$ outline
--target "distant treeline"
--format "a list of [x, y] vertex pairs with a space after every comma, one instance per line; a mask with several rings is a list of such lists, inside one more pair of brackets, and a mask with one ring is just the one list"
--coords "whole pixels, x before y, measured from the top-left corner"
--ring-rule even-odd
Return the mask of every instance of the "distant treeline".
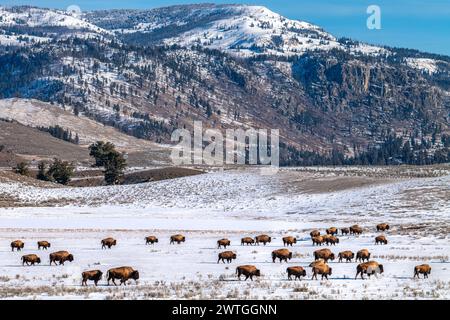
[[41, 131], [46, 132], [53, 136], [53, 137], [75, 144], [79, 144], [79, 137], [77, 133], [74, 134], [69, 130], [63, 128], [58, 125], [54, 126], [46, 127], [36, 127]]
[[398, 165], [402, 164], [417, 165], [426, 165], [450, 162], [450, 136], [443, 134], [439, 141], [428, 141], [424, 140], [419, 143], [412, 139], [406, 141], [399, 137], [389, 136], [383, 143], [370, 146], [364, 151], [360, 152], [353, 157], [346, 157], [343, 152], [337, 149], [333, 149], [329, 154], [322, 155], [315, 152], [305, 151], [299, 151], [292, 147], [280, 142], [280, 164], [284, 166], [334, 165]]

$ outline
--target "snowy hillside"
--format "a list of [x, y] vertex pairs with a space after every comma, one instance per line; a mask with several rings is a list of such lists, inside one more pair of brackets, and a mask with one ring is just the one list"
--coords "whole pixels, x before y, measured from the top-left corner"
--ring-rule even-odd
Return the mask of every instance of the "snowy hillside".
[[113, 15], [94, 12], [86, 14], [86, 18], [95, 23], [135, 41], [154, 41], [169, 44], [174, 44], [186, 46], [199, 45], [241, 56], [251, 56], [263, 54], [286, 55], [300, 54], [310, 50], [328, 50], [333, 48], [346, 49], [353, 53], [376, 54], [388, 53], [385, 49], [373, 46], [357, 44], [347, 47], [339, 43], [337, 39], [317, 26], [306, 22], [288, 19], [261, 6], [233, 5], [206, 5], [177, 6], [146, 11], [113, 11]]
[[31, 27], [64, 27], [70, 29], [81, 29], [94, 32], [102, 33], [106, 33], [106, 31], [68, 12], [59, 10], [44, 9], [32, 7], [16, 7], [12, 8], [0, 7], [0, 27], [22, 26]]
[[[93, 299], [264, 299], [448, 299], [450, 295], [448, 264], [450, 253], [448, 229], [449, 223], [448, 170], [381, 168], [330, 168], [285, 169], [273, 176], [260, 176], [257, 170], [226, 171], [138, 185], [94, 188], [51, 188], [43, 186], [28, 186], [12, 181], [0, 182], [0, 201], [11, 196], [30, 207], [0, 208], [0, 298], [50, 299], [55, 297]], [[384, 264], [384, 273], [368, 280], [355, 279], [356, 261], [338, 263], [338, 258], [328, 263], [334, 270], [329, 280], [311, 280], [312, 273], [309, 265], [314, 259], [313, 252], [319, 248], [312, 244], [309, 234], [312, 229], [323, 231], [330, 226], [347, 227], [356, 223], [364, 228], [363, 235], [339, 235], [340, 243], [328, 248], [337, 255], [339, 251], [367, 249], [373, 254], [370, 258]], [[106, 270], [122, 265], [131, 265], [141, 273], [138, 283], [130, 282], [130, 286], [107, 286], [105, 277], [98, 286], [81, 287], [81, 272], [92, 269]], [[74, 261], [61, 266], [49, 266], [47, 252], [37, 250], [36, 241], [45, 240], [52, 242], [50, 252], [67, 249], [75, 256]], [[288, 262], [272, 263], [271, 251], [283, 247], [282, 236], [294, 236], [298, 242], [288, 249], [294, 253]], [[228, 249], [237, 253], [237, 259], [229, 264], [217, 263], [218, 250], [216, 241], [225, 237], [232, 241]], [[253, 281], [236, 281], [235, 268], [244, 264], [253, 264], [261, 270], [261, 277]], [[240, 246], [240, 238], [268, 233], [273, 239], [268, 245]], [[298, 266], [306, 268], [307, 276], [300, 281], [287, 281], [286, 266]], [[388, 222], [392, 228], [383, 233], [389, 240], [388, 245], [376, 245], [373, 238], [381, 233], [376, 231], [376, 223]], [[433, 269], [428, 279], [413, 279], [414, 265], [429, 263]], [[20, 257], [31, 252], [42, 257], [41, 266], [21, 266]], [[119, 243], [110, 250], [101, 250], [100, 239], [109, 236], [116, 238]], [[11, 252], [8, 243], [19, 238], [25, 242], [24, 252]], [[185, 234], [186, 242], [179, 245], [169, 245], [169, 236], [177, 233]], [[429, 170], [430, 177], [405, 179], [407, 174], [421, 174], [420, 170]], [[145, 245], [144, 236], [156, 235], [160, 241], [153, 245]], [[396, 178], [392, 175], [395, 171], [399, 174]]]

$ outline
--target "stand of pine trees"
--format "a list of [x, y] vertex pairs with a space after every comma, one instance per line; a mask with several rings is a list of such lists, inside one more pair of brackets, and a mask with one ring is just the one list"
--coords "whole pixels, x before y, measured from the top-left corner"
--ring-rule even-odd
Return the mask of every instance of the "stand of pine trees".
[[69, 130], [63, 128], [58, 125], [54, 126], [46, 127], [38, 127], [39, 130], [48, 133], [54, 137], [74, 144], [79, 144], [79, 137], [77, 133], [75, 133], [75, 135]]
[[398, 137], [390, 136], [381, 144], [369, 146], [365, 151], [359, 153], [353, 157], [346, 157], [342, 152], [337, 149], [333, 149], [329, 154], [323, 155], [314, 152], [304, 151], [299, 151], [290, 146], [280, 143], [280, 164], [284, 166], [299, 166], [322, 165], [399, 165], [403, 164], [416, 165], [427, 165], [450, 162], [450, 136], [442, 135], [440, 142], [434, 141], [434, 144], [428, 141], [423, 140], [418, 144], [414, 138], [406, 141]]

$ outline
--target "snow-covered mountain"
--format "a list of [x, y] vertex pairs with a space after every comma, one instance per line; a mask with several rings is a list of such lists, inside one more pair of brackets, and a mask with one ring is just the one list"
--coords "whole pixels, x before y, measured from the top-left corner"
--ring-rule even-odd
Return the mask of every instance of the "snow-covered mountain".
[[142, 44], [157, 44], [189, 46], [198, 45], [245, 57], [266, 54], [288, 56], [296, 55], [315, 50], [341, 49], [356, 54], [389, 54], [388, 50], [380, 47], [353, 42], [343, 43], [317, 26], [306, 22], [288, 19], [261, 6], [200, 4], [196, 5], [176, 6], [147, 10], [115, 10], [86, 12], [80, 15], [65, 11], [24, 6], [8, 8], [0, 6], [0, 27], [5, 31], [0, 36], [0, 44], [18, 45], [23, 44], [18, 37], [24, 33], [36, 42], [45, 41], [50, 39], [33, 33], [46, 28], [53, 28], [54, 35], [78, 33], [79, 38], [94, 34], [105, 36], [115, 35], [118, 40]]
[[[423, 150], [427, 149], [430, 155], [450, 144], [450, 57], [403, 49], [372, 46], [348, 39], [338, 39], [313, 24], [288, 19], [261, 6], [200, 4], [167, 7], [150, 10], [115, 10], [86, 12], [80, 15], [56, 10], [27, 7], [0, 8], [0, 98], [25, 98], [54, 103], [77, 115], [81, 114], [104, 124], [116, 127], [128, 134], [159, 142], [168, 142], [172, 130], [181, 127], [189, 127], [194, 119], [219, 129], [237, 127], [281, 128], [286, 163], [330, 163], [315, 155], [331, 155], [339, 160], [338, 153], [330, 152], [335, 150], [352, 157], [362, 154], [359, 162], [388, 163], [399, 161], [397, 156], [377, 151], [380, 144], [390, 151], [393, 135], [403, 140], [395, 145], [396, 150], [410, 142], [413, 156], [425, 163], [428, 156]], [[445, 150], [436, 156], [441, 160], [448, 156]], [[410, 162], [417, 161], [405, 153], [401, 156]], [[363, 152], [370, 150], [371, 154], [366, 156]]]
[[117, 10], [116, 11], [92, 12], [85, 14], [86, 19], [96, 24], [113, 31], [127, 39], [139, 42], [174, 44], [185, 46], [199, 45], [212, 49], [216, 49], [241, 56], [252, 56], [265, 54], [289, 56], [296, 55], [313, 50], [326, 50], [337, 48], [355, 53], [378, 54], [388, 53], [385, 49], [379, 47], [357, 43], [347, 44], [340, 43], [335, 37], [315, 25], [306, 22], [288, 19], [262, 6], [234, 5], [215, 5], [207, 4], [203, 5], [179, 6], [143, 11]]

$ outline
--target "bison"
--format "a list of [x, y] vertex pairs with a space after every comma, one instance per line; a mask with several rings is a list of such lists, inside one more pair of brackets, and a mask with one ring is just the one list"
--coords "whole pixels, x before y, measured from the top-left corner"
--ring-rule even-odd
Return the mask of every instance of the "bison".
[[178, 234], [176, 235], [172, 235], [170, 238], [170, 244], [174, 244], [176, 242], [178, 244], [182, 243], [180, 242], [185, 242], [185, 236], [181, 235], [182, 234]]
[[367, 261], [369, 262], [362, 263], [357, 266], [357, 272], [355, 278], [356, 279], [359, 273], [361, 275], [361, 279], [364, 279], [363, 274], [367, 274], [369, 277], [374, 274], [379, 273], [383, 273], [384, 271], [383, 265], [375, 261]]
[[343, 251], [338, 254], [339, 259], [339, 263], [340, 261], [341, 263], [344, 258], [346, 261], [347, 262], [351, 262], [351, 261], [354, 257], [355, 256], [353, 252], [351, 251]]
[[101, 239], [102, 249], [105, 249], [107, 246], [110, 250], [112, 246], [116, 246], [117, 243], [116, 239], [109, 237], [102, 240]]
[[312, 268], [316, 266], [316, 265], [323, 264], [326, 262], [322, 259], [317, 259], [319, 260], [316, 260], [310, 263], [309, 266], [310, 267]]
[[146, 238], [145, 236], [146, 245], [151, 244], [158, 243], [158, 238], [154, 236], [147, 236]]
[[311, 238], [315, 237], [320, 236], [320, 231], [318, 230], [314, 230], [310, 232], [310, 234]]
[[37, 243], [38, 247], [38, 251], [39, 250], [42, 248], [46, 250], [51, 247], [51, 244], [47, 241], [38, 241]]
[[255, 237], [256, 244], [263, 243], [265, 246], [267, 243], [271, 243], [271, 237], [267, 235], [259, 235]]
[[291, 236], [287, 236], [282, 238], [284, 246], [290, 246], [288, 245], [292, 246], [297, 243], [297, 239]]
[[363, 233], [363, 229], [359, 226], [358, 225], [354, 225], [349, 228], [350, 234], [353, 234], [358, 235]]
[[227, 246], [230, 246], [231, 242], [230, 240], [226, 239], [221, 239], [217, 241], [218, 246], [219, 250], [222, 246], [226, 249]]
[[364, 260], [365, 260], [369, 261], [371, 254], [367, 249], [363, 249], [358, 251], [356, 257], [356, 261], [364, 262]]
[[376, 227], [377, 231], [385, 231], [390, 229], [390, 228], [389, 224], [385, 223], [380, 223], [382, 224], [378, 224]]
[[256, 242], [255, 241], [253, 238], [249, 237], [245, 237], [241, 239], [241, 245], [245, 245], [244, 244], [248, 245], [252, 245]]
[[249, 277], [253, 282], [253, 276], [260, 276], [260, 270], [255, 267], [256, 266], [250, 265], [244, 265], [242, 266], [238, 266], [236, 269], [236, 273], [239, 280], [241, 280], [241, 275], [243, 275], [247, 278], [244, 279], [247, 280]]
[[30, 254], [22, 256], [22, 265], [26, 264], [27, 266], [30, 265], [40, 264], [41, 263], [41, 259], [35, 254]]
[[217, 263], [219, 263], [221, 260], [224, 264], [225, 262], [225, 260], [229, 263], [233, 262], [231, 261], [237, 258], [237, 254], [231, 251], [225, 251], [218, 254], [218, 259]]
[[107, 272], [107, 276], [108, 286], [111, 279], [114, 285], [117, 285], [114, 279], [120, 279], [120, 285], [124, 284], [125, 286], [127, 281], [130, 279], [134, 279], [136, 283], [139, 278], [139, 272], [131, 267], [125, 266], [126, 267], [113, 268], [108, 270]]
[[12, 242], [11, 243], [10, 245], [12, 250], [13, 252], [15, 248], [16, 250], [17, 251], [21, 251], [24, 247], [24, 242], [23, 242], [20, 240], [16, 240]]
[[388, 244], [388, 239], [387, 241], [386, 237], [381, 235], [382, 236], [377, 236], [375, 239], [375, 244], [386, 244], [384, 245]]
[[421, 265], [415, 266], [414, 271], [414, 279], [417, 275], [417, 278], [421, 278], [419, 276], [419, 274], [423, 274], [424, 276], [424, 278], [428, 278], [428, 276], [431, 272], [431, 267], [427, 264], [423, 264]]
[[326, 228], [326, 233], [330, 235], [336, 235], [338, 233], [338, 229], [335, 227], [331, 227], [327, 229]]
[[314, 247], [315, 244], [319, 246], [320, 244], [320, 246], [325, 243], [325, 239], [324, 236], [317, 236], [312, 238], [312, 243]]
[[350, 233], [350, 232], [349, 228], [341, 228], [341, 234], [344, 235], [345, 234], [346, 235]]
[[303, 267], [299, 266], [295, 266], [291, 267], [287, 267], [286, 271], [288, 275], [288, 280], [292, 280], [291, 276], [295, 276], [295, 280], [299, 279], [300, 280], [302, 276], [304, 277], [306, 276], [306, 272]]
[[292, 252], [291, 252], [287, 249], [280, 249], [272, 251], [272, 259], [274, 264], [277, 257], [280, 261], [280, 264], [283, 260], [287, 262], [288, 260], [292, 259]]
[[321, 277], [322, 281], [324, 277], [328, 280], [328, 276], [331, 275], [332, 275], [332, 268], [330, 267], [325, 263], [321, 264], [319, 264], [313, 267], [312, 270], [313, 273], [312, 280], [315, 279], [313, 278], [317, 279], [317, 274], [319, 274], [323, 277]]
[[337, 245], [335, 244], [339, 243], [339, 238], [338, 238], [334, 236], [328, 236], [330, 237], [326, 237], [325, 240], [326, 244], [328, 245], [332, 244], [330, 245]]
[[102, 278], [103, 272], [99, 270], [90, 270], [92, 271], [88, 271], [82, 272], [82, 286], [87, 286], [87, 281], [89, 280], [94, 281], [95, 286], [97, 286], [98, 282]]
[[332, 262], [335, 258], [334, 252], [333, 254], [330, 249], [321, 249], [319, 250], [314, 251], [314, 256], [315, 260], [322, 259], [323, 259], [325, 263], [329, 261], [327, 260], [332, 260]]
[[50, 265], [53, 263], [59, 262], [60, 265], [64, 265], [64, 262], [67, 261], [72, 262], [74, 259], [73, 255], [66, 251], [60, 251], [52, 253], [49, 255]]

